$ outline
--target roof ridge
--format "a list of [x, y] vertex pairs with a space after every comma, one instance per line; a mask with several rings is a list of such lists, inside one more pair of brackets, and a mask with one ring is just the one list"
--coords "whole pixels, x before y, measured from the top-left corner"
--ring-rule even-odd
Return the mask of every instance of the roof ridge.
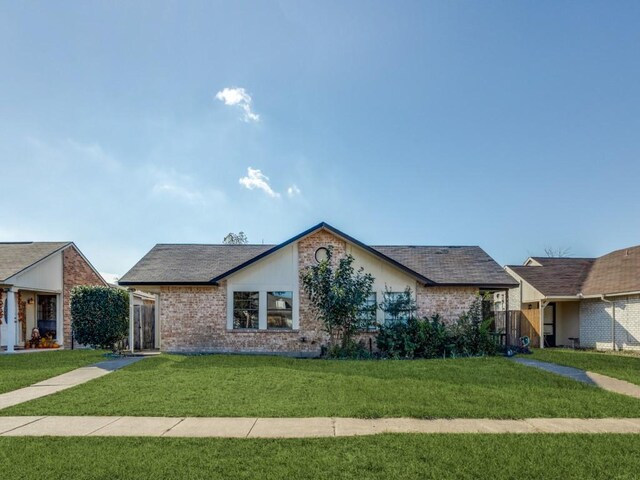
[[264, 244], [235, 244], [213, 243], [157, 243], [156, 246], [232, 246], [236, 247], [253, 246], [273, 246], [278, 244], [262, 243]]
[[482, 248], [478, 245], [426, 245], [404, 244], [382, 244], [378, 245], [369, 245], [374, 248], [377, 247], [419, 247], [440, 248]]

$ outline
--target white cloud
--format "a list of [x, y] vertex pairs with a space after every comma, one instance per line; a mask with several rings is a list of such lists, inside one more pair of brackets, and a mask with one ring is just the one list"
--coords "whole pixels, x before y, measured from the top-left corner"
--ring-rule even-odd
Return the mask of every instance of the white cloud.
[[257, 122], [261, 119], [259, 115], [252, 111], [252, 97], [246, 92], [244, 88], [229, 88], [227, 87], [216, 93], [216, 99], [222, 101], [225, 105], [232, 106], [239, 106], [243, 111], [243, 120], [246, 122]]
[[202, 190], [197, 187], [193, 178], [188, 175], [179, 173], [174, 170], [170, 170], [164, 171], [156, 168], [152, 168], [153, 176], [155, 176], [155, 182], [151, 190], [153, 195], [160, 197], [166, 197], [192, 205], [206, 205], [210, 203], [224, 201], [225, 197], [222, 192], [215, 190]]
[[63, 140], [50, 142], [46, 142], [34, 137], [26, 137], [27, 143], [34, 149], [35, 157], [37, 161], [49, 164], [54, 163], [62, 167], [73, 168], [80, 166], [99, 167], [112, 172], [120, 170], [122, 166], [119, 160], [111, 155], [98, 143], [82, 143], [70, 138]]
[[293, 197], [301, 194], [301, 190], [294, 184], [295, 185], [291, 185], [287, 190], [287, 194], [289, 197]]
[[247, 176], [239, 178], [239, 183], [250, 190], [257, 189], [263, 190], [267, 195], [273, 198], [277, 198], [281, 195], [274, 191], [269, 184], [269, 178], [262, 173], [261, 170], [248, 167]]

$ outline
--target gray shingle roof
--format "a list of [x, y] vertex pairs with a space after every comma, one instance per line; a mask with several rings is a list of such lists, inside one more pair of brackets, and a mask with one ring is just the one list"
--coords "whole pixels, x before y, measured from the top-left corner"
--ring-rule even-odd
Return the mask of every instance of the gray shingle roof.
[[[275, 245], [214, 245], [158, 244], [119, 280], [119, 284], [155, 284], [206, 283], [236, 267], [275, 247]], [[490, 257], [480, 247], [384, 246], [372, 248], [419, 274], [439, 284], [476, 285], [485, 287], [516, 286], [514, 280]]]
[[513, 278], [504, 271], [497, 262], [478, 246], [373, 246], [374, 249], [438, 284], [477, 285], [486, 287], [515, 286]]
[[158, 244], [150, 251], [128, 272], [119, 280], [119, 284], [188, 283], [208, 283], [214, 278], [274, 247], [274, 245], [225, 245], [187, 244]]
[[4, 242], [0, 244], [0, 281], [4, 281], [55, 252], [69, 245], [71, 242]]

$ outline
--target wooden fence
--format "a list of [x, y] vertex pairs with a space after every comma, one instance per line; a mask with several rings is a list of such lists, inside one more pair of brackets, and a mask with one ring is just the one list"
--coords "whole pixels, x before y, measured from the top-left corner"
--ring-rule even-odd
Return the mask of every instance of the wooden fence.
[[495, 332], [502, 334], [501, 341], [503, 345], [518, 345], [520, 337], [527, 336], [531, 339], [531, 346], [538, 347], [540, 344], [539, 321], [539, 309], [529, 309], [527, 310], [515, 310], [494, 312], [494, 326]]
[[150, 350], [155, 348], [155, 305], [146, 303], [143, 305], [134, 305], [134, 350]]

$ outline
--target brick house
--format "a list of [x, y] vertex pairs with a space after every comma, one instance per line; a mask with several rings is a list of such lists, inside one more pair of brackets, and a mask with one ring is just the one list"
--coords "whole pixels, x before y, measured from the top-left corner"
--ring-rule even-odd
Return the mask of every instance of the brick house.
[[605, 350], [615, 349], [640, 350], [640, 245], [615, 251], [597, 258], [553, 258], [531, 257], [521, 266], [505, 266], [506, 271], [519, 283], [519, 287], [508, 290], [508, 295], [499, 292], [496, 296], [501, 308], [520, 309], [524, 317], [530, 322], [538, 343], [541, 331], [545, 340], [541, 347], [570, 346], [579, 345], [583, 347]]
[[105, 281], [84, 256], [73, 242], [15, 242], [13, 243], [0, 243], [0, 345], [11, 351], [16, 346], [24, 346], [25, 342], [30, 339], [32, 329], [37, 327], [43, 336], [51, 333], [58, 343], [66, 348], [71, 348], [70, 292], [75, 285], [107, 285]]
[[[158, 295], [159, 303], [158, 325], [160, 350], [173, 352], [272, 353], [302, 356], [316, 356], [328, 339], [300, 285], [300, 272], [308, 266], [320, 261], [331, 245], [335, 259], [350, 253], [354, 257], [357, 268], [362, 267], [375, 278], [370, 304], [378, 304], [386, 287], [395, 292], [402, 292], [408, 286], [414, 291], [420, 315], [440, 314], [446, 319], [454, 319], [467, 310], [478, 293], [517, 286], [512, 278], [488, 255], [479, 247], [385, 246], [368, 246], [325, 223], [321, 223], [278, 245], [216, 245], [158, 244], [119, 280], [118, 284]], [[375, 315], [376, 322], [385, 322], [384, 312], [377, 308]]]

